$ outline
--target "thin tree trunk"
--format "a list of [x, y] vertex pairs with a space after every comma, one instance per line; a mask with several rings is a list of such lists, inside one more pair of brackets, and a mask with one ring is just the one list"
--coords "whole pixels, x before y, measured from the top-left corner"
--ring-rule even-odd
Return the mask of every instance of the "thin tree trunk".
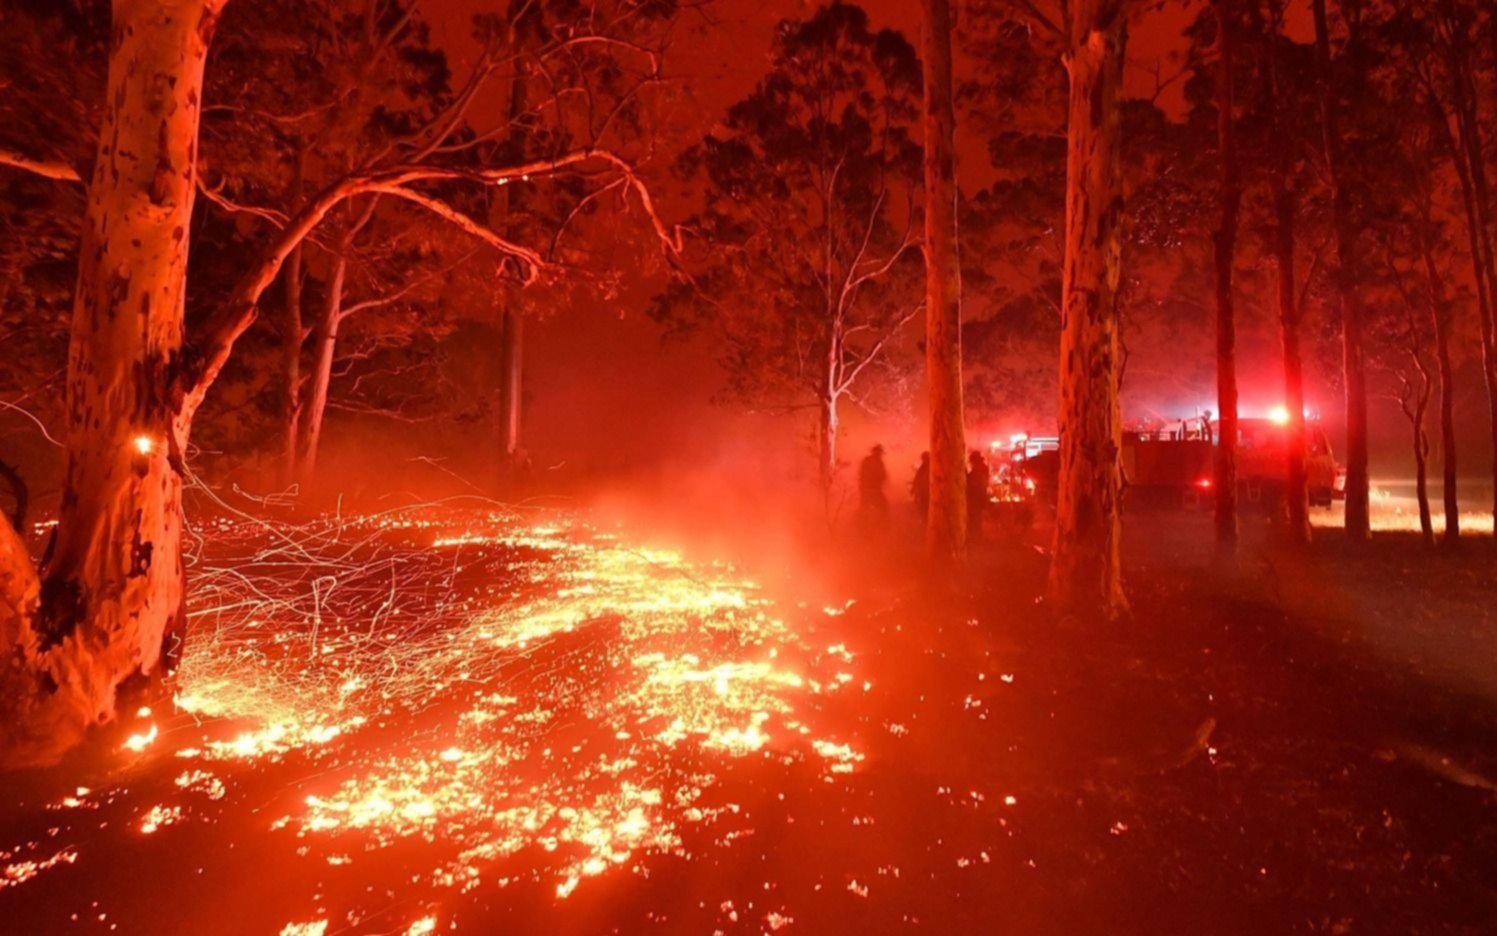
[[121, 684], [160, 676], [184, 624], [181, 496], [184, 449], [190, 425], [173, 387], [182, 349], [185, 287], [204, 61], [221, 2], [217, 0], [115, 0], [105, 113], [85, 219], [70, 341], [67, 387], [67, 465], [55, 539], [40, 590], [22, 543], [12, 530], [0, 536], [0, 593], [9, 605], [0, 614], [7, 663], [0, 675], [0, 760], [10, 765], [49, 762], [78, 741], [90, 726], [112, 718]]
[[1127, 28], [1121, 5], [1113, 0], [1080, 0], [1072, 5], [1067, 61], [1070, 82], [1068, 137], [1066, 237], [1063, 282], [1059, 388], [1060, 455], [1055, 545], [1048, 585], [1049, 600], [1060, 611], [1113, 618], [1127, 612], [1121, 577], [1121, 422], [1118, 396], [1119, 376], [1118, 294], [1123, 210], [1120, 96]]
[[1291, 539], [1302, 544], [1311, 543], [1312, 531], [1309, 519], [1307, 470], [1306, 465], [1307, 442], [1303, 364], [1300, 340], [1300, 308], [1296, 289], [1295, 256], [1296, 248], [1295, 199], [1287, 178], [1277, 175], [1273, 184], [1276, 216], [1275, 249], [1278, 272], [1278, 302], [1285, 391], [1285, 405], [1288, 416], [1287, 435], [1286, 495]]
[[[301, 394], [301, 355], [305, 337], [302, 306], [304, 280], [303, 249], [299, 244], [289, 255], [284, 273], [285, 295], [285, 320], [282, 327], [281, 342], [282, 372], [282, 453], [281, 482], [288, 485], [298, 478], [298, 450], [300, 434]], [[288, 203], [295, 208], [300, 206], [305, 170], [306, 146], [299, 141]]]
[[961, 295], [951, 44], [952, 23], [949, 0], [924, 0], [924, 143], [926, 299], [926, 358], [931, 460], [927, 547], [936, 561], [950, 563], [961, 559], [966, 542], [965, 443], [961, 359]]
[[[523, 384], [523, 321], [518, 297], [502, 281], [497, 284], [501, 338], [498, 398], [498, 439], [502, 470], [506, 473], [513, 469], [521, 445]], [[509, 86], [508, 117], [510, 125], [505, 144], [506, 159], [519, 161], [525, 150], [526, 82], [529, 70], [522, 64], [517, 66]], [[524, 208], [524, 193], [519, 182], [495, 188], [490, 200], [491, 224], [511, 240], [517, 240], [521, 233], [521, 218]], [[511, 45], [518, 45], [519, 19], [525, 8], [524, 0], [513, 0], [510, 7]]]
[[304, 488], [315, 482], [322, 432], [342, 315], [342, 301], [346, 281], [347, 265], [346, 252], [350, 238], [345, 238], [333, 259], [323, 306], [313, 333], [313, 361], [304, 404], [303, 432], [298, 460], [299, 476]]
[[1497, 361], [1492, 344], [1494, 311], [1493, 304], [1497, 297], [1494, 293], [1493, 267], [1490, 261], [1490, 241], [1486, 233], [1470, 168], [1462, 149], [1450, 132], [1444, 111], [1440, 109], [1438, 118], [1443, 137], [1457, 171], [1462, 190], [1466, 229], [1476, 289], [1484, 385], [1488, 403], [1488, 417], [1493, 457], [1492, 478], [1497, 484]]
[[285, 320], [282, 327], [281, 344], [282, 368], [282, 481], [287, 484], [298, 478], [298, 450], [300, 434], [301, 396], [301, 356], [304, 334], [302, 307], [303, 279], [303, 265], [302, 248], [297, 246], [288, 259], [285, 271]]
[[1467, 209], [1474, 212], [1475, 239], [1479, 252], [1473, 258], [1479, 257], [1486, 284], [1486, 304], [1480, 321], [1483, 375], [1489, 402], [1489, 431], [1491, 444], [1493, 493], [1492, 514], [1497, 521], [1497, 327], [1493, 324], [1497, 311], [1497, 249], [1494, 245], [1493, 227], [1497, 220], [1494, 216], [1474, 83], [1471, 78], [1469, 56], [1451, 54], [1449, 59], [1457, 124], [1460, 131], [1459, 143], [1464, 151], [1467, 178], [1471, 187], [1471, 200]]
[[1281, 108], [1277, 48], [1283, 8], [1276, 2], [1272, 7], [1270, 30], [1265, 43], [1267, 98], [1272, 109], [1272, 125], [1281, 137], [1270, 182], [1275, 215], [1274, 250], [1277, 272], [1277, 299], [1284, 382], [1284, 397], [1288, 420], [1286, 435], [1286, 496], [1289, 541], [1309, 545], [1313, 535], [1309, 517], [1309, 498], [1306, 462], [1307, 443], [1303, 365], [1300, 338], [1300, 307], [1297, 292], [1296, 269], [1297, 233], [1297, 199], [1293, 184], [1293, 147], [1289, 145], [1288, 132]]
[[818, 463], [819, 469], [818, 480], [825, 504], [829, 507], [832, 484], [835, 476], [837, 453], [838, 414], [836, 396], [828, 394], [822, 397], [820, 401], [818, 436]]
[[1341, 309], [1347, 433], [1347, 476], [1345, 496], [1345, 526], [1349, 539], [1366, 541], [1370, 536], [1370, 496], [1367, 395], [1363, 341], [1363, 305], [1358, 282], [1360, 270], [1358, 248], [1348, 191], [1339, 174], [1339, 137], [1325, 0], [1313, 0], [1313, 7], [1324, 154], [1332, 194], [1333, 224], [1338, 258], [1336, 278]]
[[1453, 368], [1450, 349], [1450, 312], [1445, 293], [1444, 282], [1434, 258], [1429, 236], [1431, 220], [1426, 213], [1422, 220], [1420, 244], [1425, 268], [1433, 330], [1435, 339], [1440, 410], [1440, 418], [1443, 508], [1445, 520], [1442, 544], [1451, 547], [1458, 545], [1460, 537], [1460, 519], [1458, 493], [1456, 435], [1454, 412], [1454, 389]]
[[1238, 393], [1236, 371], [1236, 342], [1233, 285], [1233, 272], [1241, 199], [1236, 160], [1234, 132], [1233, 51], [1231, 21], [1226, 11], [1226, 0], [1215, 0], [1219, 48], [1217, 78], [1218, 140], [1220, 168], [1219, 185], [1219, 225], [1214, 235], [1216, 284], [1217, 380], [1220, 432], [1215, 454], [1215, 530], [1218, 552], [1227, 556], [1236, 552], [1238, 536], [1236, 455], [1238, 434]]
[[339, 331], [345, 315], [343, 302], [347, 283], [348, 259], [356, 239], [371, 221], [378, 206], [379, 197], [375, 196], [355, 215], [349, 210], [348, 226], [339, 238], [333, 250], [333, 257], [323, 305], [314, 331], [313, 366], [302, 407], [302, 434], [298, 457], [299, 478], [305, 489], [315, 483], [320, 445], [330, 391], [332, 368], [336, 360]]
[[1408, 352], [1414, 367], [1417, 380], [1405, 380], [1401, 403], [1403, 409], [1410, 422], [1416, 474], [1416, 497], [1422, 538], [1427, 545], [1434, 545], [1435, 539], [1428, 493], [1428, 466], [1429, 442], [1425, 424], [1432, 383], [1422, 355], [1422, 340], [1411, 308], [1409, 312]]
[[1427, 545], [1434, 545], [1435, 539], [1428, 493], [1427, 467], [1429, 444], [1424, 425], [1427, 410], [1428, 388], [1420, 390], [1421, 395], [1415, 404], [1415, 409], [1411, 418], [1416, 472], [1416, 492], [1422, 537]]
[[523, 381], [523, 317], [513, 306], [501, 310], [501, 331], [499, 401], [499, 437], [501, 456], [507, 464], [512, 464], [520, 451]]

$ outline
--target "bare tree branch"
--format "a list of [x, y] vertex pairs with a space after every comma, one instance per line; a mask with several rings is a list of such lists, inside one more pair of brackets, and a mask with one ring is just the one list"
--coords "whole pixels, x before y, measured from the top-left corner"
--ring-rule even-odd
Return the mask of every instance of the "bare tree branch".
[[1044, 14], [1032, 0], [1014, 0], [1015, 5], [1027, 16], [1038, 25], [1058, 39], [1064, 41], [1067, 37], [1066, 31], [1052, 19]]
[[392, 194], [419, 203], [468, 231], [523, 257], [527, 249], [503, 240], [442, 202], [408, 188], [411, 183], [426, 181], [465, 181], [493, 185], [551, 175], [590, 162], [602, 162], [617, 170], [637, 194], [661, 242], [673, 255], [681, 250], [680, 231], [668, 228], [657, 211], [648, 190], [628, 160], [606, 149], [585, 147], [556, 156], [503, 167], [475, 169], [426, 165], [408, 165], [350, 173], [328, 186], [297, 213], [265, 249], [261, 259], [240, 280], [227, 303], [208, 322], [201, 338], [191, 342], [174, 386], [180, 417], [187, 423], [226, 362], [234, 344], [255, 319], [260, 297], [274, 280], [287, 257], [335, 207], [349, 198], [368, 193]]
[[534, 249], [517, 244], [488, 229], [444, 202], [409, 188], [398, 186], [382, 186], [371, 190], [410, 201], [424, 208], [465, 231], [483, 240], [501, 252], [523, 260], [529, 267], [522, 273], [522, 284], [527, 285], [535, 281], [540, 271], [546, 264], [544, 258]]
[[47, 160], [33, 158], [0, 146], [0, 165], [6, 165], [21, 169], [30, 173], [54, 180], [82, 183], [83, 179], [76, 168], [69, 164], [60, 160]]

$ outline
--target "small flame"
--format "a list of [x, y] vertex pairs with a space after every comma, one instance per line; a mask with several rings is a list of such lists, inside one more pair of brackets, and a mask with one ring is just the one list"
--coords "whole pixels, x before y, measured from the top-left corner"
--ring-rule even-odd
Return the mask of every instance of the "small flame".
[[132, 734], [125, 742], [123, 747], [128, 750], [139, 753], [155, 741], [158, 735], [158, 729], [155, 724], [151, 724], [147, 732], [143, 733]]
[[153, 451], [155, 447], [155, 440], [150, 436], [145, 434], [141, 434], [134, 437], [132, 443], [134, 448], [139, 455], [146, 456], [150, 455]]

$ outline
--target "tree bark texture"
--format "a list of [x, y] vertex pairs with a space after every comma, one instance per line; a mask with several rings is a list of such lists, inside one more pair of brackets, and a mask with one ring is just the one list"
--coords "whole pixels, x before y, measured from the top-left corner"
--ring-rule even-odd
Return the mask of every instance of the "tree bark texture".
[[1215, 456], [1215, 534], [1218, 551], [1227, 556], [1236, 552], [1238, 536], [1236, 459], [1238, 434], [1238, 392], [1236, 370], [1236, 342], [1233, 279], [1241, 199], [1236, 159], [1234, 131], [1233, 52], [1231, 19], [1226, 10], [1228, 0], [1214, 0], [1218, 32], [1217, 94], [1219, 179], [1218, 186], [1219, 216], [1214, 238], [1218, 409], [1220, 430]]
[[1441, 544], [1450, 547], [1457, 546], [1460, 538], [1460, 512], [1458, 496], [1458, 465], [1454, 405], [1455, 388], [1450, 345], [1450, 310], [1444, 285], [1429, 237], [1431, 219], [1425, 217], [1421, 234], [1421, 249], [1425, 270], [1435, 344], [1437, 385], [1440, 397], [1440, 426], [1444, 531]]
[[[281, 483], [290, 484], [298, 479], [298, 452], [300, 441], [301, 399], [301, 358], [305, 335], [302, 303], [304, 280], [303, 248], [299, 245], [289, 254], [284, 271], [284, 319], [281, 336], [282, 378], [282, 450]], [[291, 206], [300, 206], [305, 173], [306, 145], [299, 141], [288, 201]]]
[[1370, 493], [1368, 436], [1368, 410], [1363, 337], [1364, 308], [1359, 285], [1360, 257], [1348, 190], [1340, 176], [1339, 136], [1334, 78], [1330, 50], [1326, 0], [1312, 0], [1325, 164], [1332, 194], [1333, 225], [1338, 259], [1336, 281], [1342, 321], [1342, 348], [1347, 430], [1347, 475], [1345, 495], [1345, 527], [1349, 539], [1366, 540], [1370, 535]]
[[1113, 618], [1127, 612], [1121, 577], [1121, 498], [1118, 301], [1123, 210], [1120, 96], [1127, 26], [1117, 0], [1081, 0], [1071, 6], [1069, 50], [1066, 61], [1070, 82], [1066, 214], [1059, 385], [1060, 456], [1055, 545], [1048, 586], [1050, 601], [1062, 613]]
[[1463, 184], [1474, 263], [1480, 257], [1477, 271], [1483, 376], [1489, 404], [1489, 432], [1491, 447], [1493, 491], [1492, 514], [1497, 519], [1497, 324], [1497, 250], [1494, 246], [1494, 215], [1474, 78], [1468, 45], [1451, 49], [1447, 58], [1450, 74], [1458, 136], [1450, 141], [1458, 166], [1458, 173]]
[[949, 564], [961, 558], [967, 537], [964, 411], [961, 360], [961, 293], [951, 44], [952, 24], [950, 0], [924, 0], [924, 140], [926, 307], [926, 368], [931, 456], [927, 548], [935, 561]]
[[837, 464], [837, 438], [839, 423], [836, 396], [826, 395], [820, 401], [818, 428], [818, 482], [826, 505], [830, 508], [830, 497]]
[[[523, 374], [523, 325], [518, 295], [501, 276], [496, 286], [500, 332], [499, 369], [497, 404], [497, 438], [501, 467], [507, 472], [512, 469], [521, 446]], [[521, 232], [520, 217], [524, 209], [523, 182], [495, 188], [490, 197], [490, 225], [511, 240], [517, 240]], [[526, 81], [529, 71], [523, 66], [517, 68], [510, 82], [508, 108], [510, 127], [505, 146], [507, 158], [519, 160], [523, 154], [525, 141]], [[520, 15], [519, 2], [512, 4], [511, 20]]]
[[345, 238], [340, 243], [330, 269], [323, 306], [313, 332], [312, 370], [309, 375], [303, 407], [302, 434], [298, 459], [298, 474], [304, 487], [310, 486], [315, 480], [322, 433], [342, 317], [342, 301], [345, 287], [348, 261], [346, 254], [351, 238]]
[[282, 417], [283, 445], [282, 482], [289, 483], [298, 479], [298, 449], [300, 444], [301, 388], [301, 358], [304, 335], [302, 306], [303, 280], [302, 248], [298, 247], [289, 257], [285, 269], [285, 320], [282, 327], [281, 343], [282, 365]]
[[70, 338], [67, 387], [67, 467], [51, 558], [40, 582], [25, 569], [25, 548], [9, 529], [0, 543], [6, 610], [0, 614], [6, 660], [0, 676], [0, 758], [11, 764], [46, 763], [77, 742], [89, 727], [112, 718], [121, 684], [163, 672], [185, 623], [181, 532], [182, 455], [189, 427], [177, 389], [183, 339], [185, 287], [204, 61], [222, 0], [114, 0], [106, 108], [85, 218]]
[[1306, 462], [1307, 444], [1303, 358], [1301, 348], [1301, 311], [1297, 291], [1296, 269], [1298, 200], [1294, 185], [1294, 156], [1280, 99], [1278, 41], [1283, 12], [1281, 4], [1274, 3], [1271, 8], [1270, 33], [1264, 45], [1266, 97], [1272, 110], [1272, 125], [1280, 139], [1269, 180], [1274, 209], [1274, 253], [1277, 278], [1277, 301], [1284, 388], [1284, 403], [1288, 417], [1286, 455], [1286, 501], [1289, 542], [1309, 545], [1313, 535], [1309, 517], [1309, 498]]
[[513, 464], [521, 448], [523, 382], [523, 315], [507, 302], [501, 310], [501, 336], [498, 408], [500, 454], [507, 464]]

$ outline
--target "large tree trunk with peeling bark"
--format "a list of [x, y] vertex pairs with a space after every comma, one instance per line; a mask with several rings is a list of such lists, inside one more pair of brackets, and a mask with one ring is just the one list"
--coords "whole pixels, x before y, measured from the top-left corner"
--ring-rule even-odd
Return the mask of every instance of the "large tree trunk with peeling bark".
[[6, 606], [0, 613], [5, 662], [0, 681], [0, 759], [10, 765], [49, 762], [78, 741], [89, 727], [112, 717], [122, 684], [154, 678], [165, 670], [185, 618], [181, 537], [182, 450], [190, 427], [175, 389], [182, 357], [184, 298], [203, 69], [213, 25], [222, 3], [215, 0], [115, 0], [105, 114], [85, 220], [70, 342], [67, 387], [67, 471], [50, 562], [39, 583], [18, 537], [8, 529], [0, 538], [0, 586]]
[[1236, 341], [1233, 281], [1241, 197], [1236, 160], [1234, 128], [1233, 51], [1231, 20], [1227, 13], [1225, 0], [1214, 0], [1219, 46], [1217, 84], [1219, 183], [1218, 188], [1219, 210], [1218, 228], [1214, 233], [1218, 407], [1220, 426], [1215, 456], [1215, 534], [1218, 551], [1225, 556], [1235, 553], [1238, 539], [1237, 489], [1238, 393], [1236, 371]]
[[966, 542], [965, 444], [961, 352], [961, 281], [960, 277], [951, 39], [952, 30], [950, 0], [924, 0], [924, 140], [926, 304], [926, 359], [931, 461], [927, 545], [932, 557], [943, 563], [960, 559]]
[[1348, 190], [1340, 176], [1340, 143], [1326, 8], [1326, 0], [1313, 0], [1324, 158], [1332, 196], [1333, 229], [1337, 252], [1337, 290], [1340, 307], [1347, 432], [1347, 474], [1345, 496], [1345, 527], [1349, 538], [1362, 541], [1370, 537], [1370, 495], [1367, 391], [1363, 342], [1364, 310], [1359, 280], [1360, 257]]
[[1123, 209], [1120, 96], [1127, 26], [1118, 0], [1080, 0], [1072, 5], [1067, 60], [1070, 85], [1066, 214], [1066, 245], [1063, 280], [1059, 389], [1060, 456], [1055, 545], [1048, 585], [1049, 598], [1060, 612], [1113, 618], [1127, 612], [1121, 579], [1121, 503], [1118, 300]]

